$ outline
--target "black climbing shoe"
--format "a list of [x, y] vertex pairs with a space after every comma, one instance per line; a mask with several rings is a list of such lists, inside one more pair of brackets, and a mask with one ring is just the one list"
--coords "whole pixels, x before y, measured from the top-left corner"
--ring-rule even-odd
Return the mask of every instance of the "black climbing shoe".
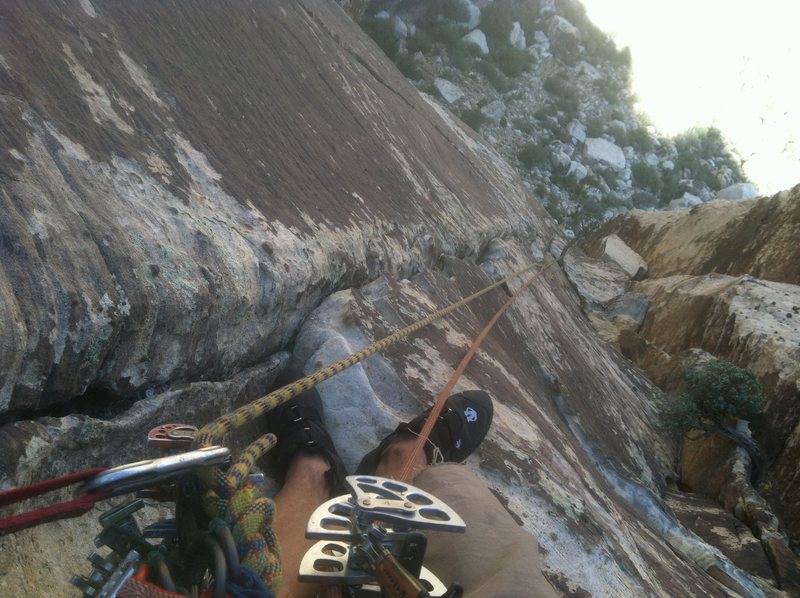
[[[481, 390], [460, 392], [448, 398], [425, 446], [428, 465], [435, 462], [462, 462], [478, 447], [486, 435], [492, 422], [493, 410], [491, 398], [487, 393]], [[417, 436], [421, 430], [430, 411], [429, 409], [408, 423], [402, 423], [373, 450], [363, 458], [357, 469], [356, 474], [374, 474], [384, 450], [392, 441], [403, 435]]]
[[[316, 389], [312, 388], [266, 413], [266, 430], [276, 435], [278, 444], [269, 453], [278, 471], [280, 482], [284, 480], [292, 459], [298, 451], [321, 454], [331, 466], [325, 475], [334, 496], [348, 492], [344, 487], [344, 481], [347, 474], [342, 461], [337, 452], [332, 439], [325, 428], [322, 416], [323, 411], [322, 402]], [[302, 377], [296, 373], [286, 372], [276, 382], [276, 388], [286, 385]]]

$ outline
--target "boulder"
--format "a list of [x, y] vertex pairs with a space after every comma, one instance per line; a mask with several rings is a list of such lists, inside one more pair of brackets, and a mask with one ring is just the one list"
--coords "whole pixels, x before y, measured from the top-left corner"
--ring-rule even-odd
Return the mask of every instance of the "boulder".
[[474, 29], [479, 26], [480, 20], [480, 14], [481, 12], [479, 7], [474, 0], [466, 0], [465, 3], [469, 12], [469, 17], [465, 24], [470, 30]]
[[756, 200], [731, 201], [717, 200], [706, 202], [689, 212], [649, 212], [635, 210], [592, 233], [586, 240], [598, 239], [614, 233], [645, 259], [650, 269], [650, 277], [657, 278], [679, 274], [701, 274], [716, 272], [735, 276], [749, 273], [758, 278], [787, 283], [800, 284], [800, 258], [797, 240], [800, 236], [800, 186], [791, 190]]
[[534, 33], [534, 43], [539, 46], [543, 51], [548, 51], [550, 47], [550, 40], [545, 32], [537, 29]]
[[569, 168], [572, 162], [568, 154], [561, 150], [557, 150], [550, 153], [550, 162], [553, 167], [561, 171], [567, 171]]
[[584, 154], [589, 161], [606, 164], [617, 170], [622, 170], [626, 165], [626, 159], [622, 150], [619, 146], [612, 142], [602, 138], [586, 138], [584, 148]]
[[747, 200], [757, 198], [759, 194], [757, 186], [753, 183], [736, 183], [721, 190], [716, 193], [716, 199], [735, 200]]
[[581, 163], [577, 161], [571, 160], [567, 174], [572, 177], [577, 181], [580, 181], [587, 177], [591, 172], [588, 167]]
[[682, 196], [669, 202], [668, 207], [672, 210], [687, 210], [700, 205], [703, 203], [702, 199], [696, 195], [685, 191]]
[[409, 27], [403, 19], [398, 16], [392, 17], [392, 22], [394, 29], [395, 35], [399, 38], [405, 38], [409, 36]]
[[481, 112], [487, 119], [487, 120], [496, 125], [499, 125], [506, 113], [506, 105], [500, 98], [489, 103], [481, 108]]
[[464, 93], [462, 89], [450, 81], [442, 78], [436, 78], [434, 81], [434, 86], [447, 103], [451, 104], [459, 100], [464, 97]]
[[526, 43], [525, 33], [520, 23], [515, 21], [512, 25], [512, 28], [509, 34], [509, 43], [512, 47], [523, 50], [527, 47], [527, 41]]
[[634, 251], [616, 235], [612, 234], [604, 238], [601, 243], [602, 247], [602, 252], [599, 257], [604, 260], [614, 262], [627, 272], [631, 279], [636, 280], [641, 280], [647, 276], [647, 265], [641, 256]]
[[587, 137], [586, 128], [580, 121], [573, 119], [567, 126], [567, 131], [572, 138], [574, 140], [578, 143], [584, 143]]
[[483, 55], [488, 55], [490, 51], [488, 45], [487, 39], [483, 31], [479, 29], [474, 29], [461, 38], [466, 42], [473, 44], [479, 47]]

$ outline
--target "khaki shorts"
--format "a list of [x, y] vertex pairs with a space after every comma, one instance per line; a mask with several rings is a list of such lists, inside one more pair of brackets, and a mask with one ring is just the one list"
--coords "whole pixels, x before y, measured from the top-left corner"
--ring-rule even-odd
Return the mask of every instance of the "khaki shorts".
[[437, 532], [424, 532], [428, 539], [425, 565], [448, 587], [453, 581], [463, 586], [465, 598], [555, 598], [557, 594], [542, 575], [537, 539], [519, 527], [495, 496], [487, 489], [484, 482], [462, 465], [447, 463], [427, 468], [412, 483], [441, 499], [458, 513], [468, 523], [465, 534]]

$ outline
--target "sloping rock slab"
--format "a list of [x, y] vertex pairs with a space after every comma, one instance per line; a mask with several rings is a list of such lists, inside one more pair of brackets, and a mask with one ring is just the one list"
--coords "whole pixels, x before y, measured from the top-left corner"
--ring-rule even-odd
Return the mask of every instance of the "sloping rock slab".
[[232, 0], [197, 7], [186, 3], [83, 2], [59, 6], [4, 3], [0, 6], [0, 137], [0, 382], [0, 409], [43, 409], [83, 393], [92, 384], [131, 399], [165, 383], [223, 379], [274, 354], [292, 338], [296, 326], [327, 294], [388, 272], [406, 275], [433, 262], [441, 254], [476, 253], [489, 238], [552, 226], [543, 209], [525, 191], [507, 164], [416, 90], [335, 3], [319, 0], [246, 4]]
[[[647, 382], [594, 335], [588, 323], [580, 317], [580, 304], [557, 269], [550, 268], [499, 322], [455, 389], [485, 388], [494, 398], [496, 415], [491, 432], [469, 464], [503, 500], [525, 529], [536, 534], [544, 552], [545, 576], [565, 594], [638, 596], [650, 594], [717, 593], [714, 582], [700, 568], [727, 561], [667, 516], [657, 497], [667, 472], [665, 448], [649, 426], [654, 416]], [[431, 404], [475, 336], [508, 295], [499, 290], [320, 386], [327, 421], [345, 462], [351, 467], [401, 420], [406, 420]], [[294, 350], [295, 365], [309, 372], [332, 362], [488, 284], [487, 273], [511, 272], [527, 260], [523, 249], [507, 241], [507, 257], [479, 267], [462, 260], [445, 260], [443, 271], [422, 272], [409, 280], [381, 279], [361, 289], [337, 293], [323, 303], [303, 325]], [[733, 568], [731, 573], [758, 595], [760, 590]], [[677, 554], [702, 566], [685, 570]], [[520, 284], [516, 280], [507, 290], [514, 291]]]
[[772, 578], [772, 570], [759, 540], [754, 537], [746, 525], [721, 508], [718, 503], [700, 495], [671, 491], [666, 496], [666, 504], [686, 528], [695, 533], [708, 543], [718, 548], [738, 566], [752, 574], [767, 580]]

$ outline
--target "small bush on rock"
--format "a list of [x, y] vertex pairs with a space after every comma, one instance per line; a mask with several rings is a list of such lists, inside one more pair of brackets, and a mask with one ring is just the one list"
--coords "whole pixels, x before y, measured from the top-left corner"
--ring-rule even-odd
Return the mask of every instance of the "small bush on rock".
[[496, 0], [484, 7], [481, 11], [480, 27], [487, 37], [488, 41], [492, 42], [493, 46], [500, 46], [508, 44], [508, 39], [515, 17], [515, 8], [514, 3], [510, 0]]
[[660, 173], [656, 167], [652, 166], [645, 162], [636, 162], [631, 168], [632, 180], [636, 186], [650, 191], [655, 194], [659, 193], [663, 185]]
[[511, 90], [511, 84], [507, 76], [498, 68], [492, 63], [484, 59], [476, 61], [475, 66], [476, 70], [483, 75], [484, 75], [491, 85], [499, 92], [505, 92]]
[[685, 374], [687, 384], [686, 390], [662, 410], [661, 423], [668, 429], [683, 431], [694, 429], [706, 430], [727, 427], [730, 418], [746, 418], [758, 412], [763, 401], [761, 386], [752, 371], [722, 360], [714, 360], [698, 369], [688, 369]]
[[547, 147], [539, 143], [533, 143], [531, 142], [524, 145], [518, 154], [518, 158], [523, 166], [529, 169], [534, 168], [532, 167], [546, 163], [549, 157], [550, 151]]
[[420, 28], [418, 28], [415, 34], [407, 39], [406, 44], [407, 50], [411, 53], [421, 52], [424, 54], [430, 53], [433, 43], [427, 32]]
[[380, 46], [383, 51], [390, 59], [394, 60], [399, 48], [399, 44], [395, 34], [394, 27], [388, 19], [381, 19], [370, 17], [361, 22], [362, 27], [367, 34]]
[[496, 49], [493, 53], [492, 57], [499, 68], [509, 77], [516, 77], [529, 70], [532, 65], [534, 60], [531, 54], [518, 48], [508, 46]]
[[485, 122], [486, 118], [479, 108], [475, 108], [471, 109], [466, 109], [460, 112], [460, 119], [476, 132], [479, 132], [481, 127]]
[[395, 62], [398, 68], [403, 74], [406, 77], [412, 80], [417, 81], [422, 79], [424, 75], [419, 66], [416, 62], [413, 56], [407, 53], [398, 53]]

